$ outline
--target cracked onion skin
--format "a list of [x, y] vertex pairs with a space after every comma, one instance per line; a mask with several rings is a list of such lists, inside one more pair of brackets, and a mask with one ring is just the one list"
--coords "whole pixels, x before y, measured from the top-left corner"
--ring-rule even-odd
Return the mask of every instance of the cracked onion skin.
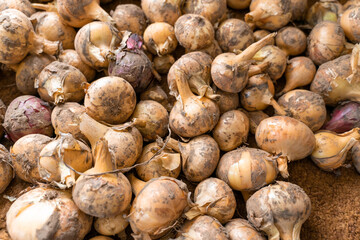
[[87, 233], [91, 230], [92, 218], [80, 211], [71, 198], [71, 193], [64, 191], [41, 187], [32, 190], [20, 196], [11, 206], [6, 216], [6, 224], [8, 232], [13, 240], [36, 240], [43, 239], [62, 240], [66, 239], [79, 240], [83, 239]]
[[4, 146], [0, 144], [0, 194], [4, 192], [12, 180], [13, 178], [13, 169], [11, 165], [11, 157], [9, 152]]

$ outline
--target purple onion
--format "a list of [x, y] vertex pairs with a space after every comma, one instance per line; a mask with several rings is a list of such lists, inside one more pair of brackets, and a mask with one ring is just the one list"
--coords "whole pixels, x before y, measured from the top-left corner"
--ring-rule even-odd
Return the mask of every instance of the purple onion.
[[324, 129], [336, 132], [337, 133], [341, 133], [346, 132], [356, 127], [360, 127], [360, 103], [354, 102], [349, 102], [347, 103], [336, 107], [331, 115], [332, 116], [331, 120], [324, 125]]
[[51, 109], [48, 103], [34, 96], [28, 95], [23, 95], [13, 100], [8, 107], [5, 114], [4, 124], [3, 125], [8, 137], [14, 142], [15, 142], [20, 138], [26, 135], [31, 134], [43, 134], [49, 136], [53, 136], [53, 128], [51, 124]]

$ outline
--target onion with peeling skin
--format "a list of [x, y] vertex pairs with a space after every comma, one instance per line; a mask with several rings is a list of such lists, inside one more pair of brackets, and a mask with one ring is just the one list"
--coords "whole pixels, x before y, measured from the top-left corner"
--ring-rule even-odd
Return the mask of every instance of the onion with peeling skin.
[[36, 188], [20, 196], [11, 206], [6, 216], [6, 224], [8, 232], [13, 240], [32, 239], [51, 239], [55, 240], [68, 239], [80, 240], [84, 238], [87, 233], [90, 232], [92, 223], [92, 218], [80, 211], [71, 198], [71, 194], [68, 192], [46, 188]]
[[[109, 173], [96, 176], [91, 176], [83, 175], [78, 178], [72, 192], [73, 199], [77, 206], [84, 212], [90, 215], [103, 218], [108, 217], [113, 217], [118, 215], [127, 209], [130, 205], [132, 196], [130, 183], [123, 173]], [[100, 139], [93, 148], [93, 155], [95, 162], [95, 166], [84, 173], [85, 174], [96, 174], [105, 173], [114, 170], [106, 139]]]
[[[129, 217], [130, 226], [134, 233], [133, 237], [144, 237], [140, 239], [156, 239], [166, 234], [178, 220], [182, 214], [184, 210], [188, 205], [188, 192], [186, 184], [174, 178], [166, 177], [161, 177], [159, 178], [153, 179], [148, 182], [137, 195], [132, 204]], [[162, 198], [162, 202], [158, 200]]]
[[290, 56], [294, 56], [299, 55], [305, 51], [306, 49], [307, 39], [305, 33], [298, 28], [294, 27], [284, 27], [278, 31], [278, 33], [275, 39], [276, 45], [288, 55]]
[[50, 55], [54, 55], [58, 53], [61, 47], [60, 42], [49, 41], [35, 33], [32, 25], [28, 17], [23, 13], [15, 9], [7, 9], [0, 12], [0, 35], [2, 36], [2, 40], [0, 42], [0, 62], [4, 64], [16, 64], [23, 60], [28, 53], [32, 53], [39, 54], [43, 52]]
[[226, 229], [229, 235], [229, 239], [232, 240], [240, 240], [238, 239], [247, 240], [265, 240], [265, 239], [248, 221], [244, 219], [237, 218], [229, 221], [225, 226]]
[[51, 125], [51, 109], [49, 104], [34, 96], [28, 95], [24, 95], [14, 99], [10, 104], [7, 109], [5, 115], [3, 126], [7, 134], [12, 141], [15, 142], [20, 138], [24, 136], [29, 134], [33, 134], [37, 133], [46, 135], [51, 136], [53, 135], [53, 129]]
[[174, 25], [177, 19], [182, 15], [181, 10], [184, 0], [168, 0], [165, 2], [162, 0], [142, 0], [141, 3], [142, 10], [143, 10], [146, 16], [152, 23], [155, 22], [165, 22], [171, 24], [169, 25]]
[[346, 159], [347, 154], [357, 141], [360, 140], [360, 128], [355, 128], [347, 132], [341, 134], [337, 134], [333, 132], [324, 130], [325, 131], [320, 131], [315, 134], [316, 142], [316, 146], [314, 150], [311, 155], [311, 158], [315, 164], [323, 170], [328, 171], [332, 171], [342, 166]]
[[162, 22], [159, 22], [151, 24], [145, 29], [144, 36], [144, 42], [148, 51], [150, 51], [152, 54], [161, 56], [172, 53], [176, 48], [178, 43], [176, 38], [175, 35], [174, 27], [171, 25], [167, 23]]
[[290, 183], [281, 181], [277, 181], [276, 183], [263, 188], [259, 190], [249, 198], [250, 199], [246, 202], [247, 216], [249, 221], [258, 229], [266, 232], [269, 240], [276, 240], [285, 239], [300, 240], [300, 232], [302, 224], [309, 218], [311, 210], [311, 203], [310, 199], [303, 189], [297, 185]]
[[13, 173], [13, 169], [11, 165], [11, 157], [9, 152], [4, 146], [0, 144], [0, 194], [4, 192], [12, 180], [14, 176]]
[[135, 33], [141, 36], [142, 36], [146, 28], [147, 24], [147, 20], [144, 11], [138, 6], [134, 4], [118, 4], [114, 11], [110, 12], [111, 15], [115, 22], [116, 26], [119, 31], [129, 31], [133, 33]]
[[226, 0], [212, 0], [208, 1], [196, 0], [187, 0], [189, 1], [185, 1], [182, 10], [184, 14], [198, 14], [203, 16], [206, 18], [214, 25], [219, 22], [225, 17], [227, 9]]
[[336, 0], [321, 0], [316, 2], [309, 8], [309, 9], [306, 16], [306, 20], [310, 25], [312, 27], [323, 21], [328, 21], [337, 22], [338, 18], [342, 15], [343, 11], [343, 6]]
[[2, 11], [6, 9], [14, 9], [18, 10], [22, 12], [28, 17], [29, 17], [37, 11], [31, 6], [31, 2], [28, 0], [14, 0], [10, 1], [6, 0], [0, 0], [0, 11]]
[[194, 195], [194, 204], [191, 204], [191, 209], [185, 213], [188, 219], [191, 220], [196, 217], [200, 215], [208, 215], [217, 219], [221, 223], [223, 224], [229, 221], [233, 216], [235, 212], [236, 208], [236, 201], [235, 196], [231, 188], [223, 181], [219, 179], [215, 178], [208, 178], [198, 184], [195, 190]]
[[342, 105], [340, 105], [335, 108], [331, 115], [331, 119], [324, 125], [324, 129], [338, 133], [342, 133], [350, 130], [356, 127], [360, 127], [360, 103], [356, 102], [349, 102]]
[[114, 217], [102, 218], [97, 218], [94, 222], [94, 227], [97, 232], [103, 235], [109, 236], [117, 234], [125, 230], [129, 224], [129, 223], [126, 218], [129, 212], [127, 209], [126, 211]]
[[218, 89], [215, 91], [216, 95], [220, 95], [219, 100], [217, 100], [217, 104], [218, 104], [220, 110], [220, 114], [222, 114], [228, 111], [234, 110], [238, 108], [239, 104], [239, 95], [236, 93], [231, 93], [223, 91], [219, 89]]
[[57, 104], [67, 102], [78, 102], [84, 99], [85, 94], [83, 88], [83, 84], [87, 82], [85, 76], [76, 68], [68, 64], [57, 61], [54, 61], [46, 66], [39, 74], [36, 78], [34, 85], [37, 89], [40, 96], [43, 100]]
[[41, 134], [30, 134], [21, 138], [17, 141], [15, 143], [10, 150], [12, 161], [12, 165], [18, 177], [23, 180], [30, 183], [41, 182], [42, 180], [39, 173], [39, 159], [40, 153], [44, 146], [53, 140], [49, 137]]
[[220, 158], [220, 151], [219, 147], [217, 143], [213, 138], [208, 135], [202, 135], [192, 139], [187, 143], [179, 142], [172, 138], [168, 141], [167, 146], [177, 152], [181, 153], [182, 163], [182, 170], [186, 178], [190, 181], [195, 182], [199, 182], [209, 177], [215, 170]]

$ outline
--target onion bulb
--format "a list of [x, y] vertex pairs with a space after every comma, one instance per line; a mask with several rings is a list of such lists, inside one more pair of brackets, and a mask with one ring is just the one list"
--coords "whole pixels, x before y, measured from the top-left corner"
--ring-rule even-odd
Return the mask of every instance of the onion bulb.
[[125, 230], [129, 224], [129, 223], [126, 218], [127, 213], [128, 215], [128, 210], [114, 217], [101, 218], [97, 218], [94, 222], [94, 227], [97, 232], [103, 235], [109, 236], [117, 234]]
[[360, 127], [360, 103], [356, 102], [349, 102], [342, 105], [340, 105], [336, 107], [333, 111], [331, 115], [331, 119], [324, 125], [324, 129], [338, 133], [341, 133], [349, 131], [356, 127]]
[[192, 139], [187, 143], [183, 143], [179, 142], [174, 139], [170, 139], [167, 144], [168, 147], [176, 151], [181, 153], [182, 161], [182, 169], [185, 176], [189, 181], [195, 182], [199, 182], [211, 176], [211, 175], [215, 170], [220, 158], [220, 150], [218, 145], [216, 141], [211, 137], [207, 135], [202, 135]]
[[245, 240], [265, 240], [265, 239], [248, 221], [244, 219], [237, 218], [229, 221], [225, 226], [226, 229], [229, 235], [229, 239], [232, 240], [236, 240], [240, 239]]
[[350, 0], [346, 1], [343, 5], [343, 9], [346, 10], [350, 9], [354, 7], [360, 6], [360, 2], [359, 2], [356, 0]]
[[150, 180], [138, 194], [132, 204], [129, 216], [129, 220], [131, 228], [136, 235], [132, 235], [135, 237], [151, 237], [151, 239], [156, 239], [166, 234], [182, 214], [184, 210], [188, 205], [188, 192], [186, 184], [174, 178], [166, 177], [162, 177]]
[[198, 184], [195, 190], [194, 195], [194, 203], [189, 211], [185, 213], [186, 217], [190, 220], [200, 215], [205, 215], [211, 216], [215, 218], [223, 224], [229, 221], [233, 216], [235, 212], [236, 208], [236, 201], [235, 196], [231, 188], [223, 181], [219, 179], [215, 178], [208, 178]]
[[349, 151], [360, 138], [360, 128], [355, 128], [347, 132], [341, 134], [337, 134], [333, 132], [329, 131], [320, 131], [315, 134], [316, 142], [316, 146], [314, 150], [311, 155], [311, 158], [317, 166], [326, 171], [332, 171], [342, 166], [346, 159], [347, 154]]
[[343, 6], [336, 0], [321, 0], [316, 2], [309, 8], [309, 9], [306, 16], [306, 20], [310, 25], [312, 27], [323, 21], [328, 21], [337, 22], [338, 18], [342, 15], [343, 11]]
[[175, 58], [171, 55], [166, 55], [162, 56], [155, 56], [153, 60], [153, 64], [156, 71], [161, 74], [168, 74], [169, 71], [171, 67], [175, 62]]
[[145, 29], [144, 36], [144, 42], [148, 51], [150, 51], [152, 54], [161, 56], [172, 53], [176, 48], [177, 46], [177, 40], [175, 36], [174, 27], [171, 25], [167, 23], [162, 22], [159, 22], [151, 24]]
[[308, 10], [308, 1], [306, 0], [290, 0], [290, 5], [292, 16], [292, 20], [299, 21], [304, 20], [305, 17]]
[[41, 134], [29, 134], [17, 140], [10, 150], [12, 159], [12, 165], [15, 171], [17, 176], [24, 181], [32, 183], [39, 182], [43, 181], [39, 173], [39, 158], [41, 150], [50, 142], [53, 140], [49, 137]]
[[4, 64], [16, 64], [23, 60], [28, 53], [32, 53], [39, 54], [43, 52], [50, 55], [54, 55], [58, 53], [60, 49], [60, 42], [55, 42], [49, 41], [35, 33], [32, 25], [30, 21], [27, 16], [23, 13], [15, 9], [7, 9], [0, 12], [0, 35], [2, 36], [2, 40], [0, 42], [0, 62]]
[[184, 4], [182, 10], [184, 14], [198, 14], [203, 16], [209, 20], [213, 25], [220, 22], [225, 16], [227, 11], [227, 9], [226, 0], [215, 0], [209, 1], [195, 0], [191, 0], [189, 1], [184, 1]]
[[36, 87], [40, 96], [43, 100], [57, 104], [67, 102], [78, 102], [83, 99], [85, 94], [83, 90], [83, 84], [87, 82], [85, 76], [76, 68], [68, 64], [57, 61], [54, 61], [45, 67], [39, 74], [35, 80], [35, 89]]
[[[254, 31], [253, 35], [254, 35], [255, 42], [259, 41], [260, 40], [270, 34], [271, 32], [266, 30], [260, 29], [262, 30], [258, 30]], [[268, 41], [270, 42], [266, 45], [274, 45], [275, 43], [275, 39], [272, 39], [272, 41]]]
[[114, 11], [110, 12], [111, 15], [115, 22], [117, 28], [120, 32], [123, 31], [128, 31], [139, 35], [142, 36], [146, 28], [147, 24], [147, 20], [144, 11], [138, 6], [134, 4], [118, 4]]
[[29, 17], [37, 11], [31, 6], [31, 2], [28, 0], [14, 0], [10, 1], [6, 0], [0, 0], [0, 11], [2, 11], [6, 9], [14, 9], [18, 10], [22, 12], [28, 17]]
[[161, 86], [157, 85], [156, 85], [149, 87], [149, 88], [140, 94], [140, 100], [144, 101], [145, 100], [152, 100], [158, 102], [168, 110], [166, 111], [171, 111], [172, 107], [172, 105], [170, 99], [170, 98]]
[[4, 192], [10, 183], [14, 176], [13, 173], [13, 169], [11, 165], [11, 160], [9, 151], [2, 145], [0, 143], [0, 194]]
[[275, 39], [276, 45], [282, 50], [289, 56], [294, 56], [299, 55], [305, 51], [307, 45], [307, 41], [305, 33], [298, 28], [294, 27], [285, 27], [281, 29], [280, 29]]
[[231, 93], [223, 91], [219, 89], [218, 88], [215, 92], [219, 97], [218, 101], [217, 99], [217, 103], [218, 105], [220, 110], [220, 114], [222, 114], [228, 111], [234, 110], [238, 108], [239, 104], [239, 95], [236, 93]]
[[165, 22], [171, 24], [169, 25], [174, 25], [176, 21], [182, 14], [181, 10], [183, 2], [183, 0], [168, 0], [165, 2], [162, 0], [142, 0], [141, 3], [141, 7], [144, 12], [146, 16], [152, 23], [155, 22]]
[[[83, 175], [78, 178], [74, 187], [73, 186], [72, 194], [74, 201], [81, 210], [89, 215], [103, 218], [108, 217], [113, 217], [119, 214], [128, 208], [131, 202], [132, 195], [130, 183], [123, 173], [109, 173], [96, 176], [91, 176]], [[100, 139], [93, 148], [93, 155], [95, 162], [95, 166], [84, 173], [85, 174], [94, 174], [105, 173], [114, 170], [110, 153], [108, 149], [107, 142], [105, 139]]]
[[52, 239], [56, 240], [67, 239], [75, 239], [79, 240], [84, 238], [87, 233], [91, 230], [92, 218], [80, 211], [71, 198], [71, 194], [68, 192], [46, 188], [36, 188], [20, 196], [11, 206], [6, 215], [6, 226], [11, 238], [14, 240], [20, 240], [27, 239], [31, 240], [46, 239]]
[[349, 9], [342, 14], [340, 22], [341, 26], [344, 31], [347, 38], [354, 43], [359, 43], [360, 41], [360, 32], [357, 27], [360, 23], [360, 21], [357, 16], [359, 15], [360, 10], [360, 6], [358, 6]]
[[289, 239], [300, 240], [300, 232], [302, 224], [309, 218], [311, 210], [311, 203], [310, 199], [303, 189], [297, 185], [290, 183], [281, 181], [277, 181], [276, 183], [263, 188], [259, 190], [249, 198], [246, 203], [247, 215], [248, 220], [258, 229], [266, 232], [269, 240]]
[[256, 129], [262, 120], [263, 120], [269, 117], [267, 114], [262, 111], [257, 111], [247, 112], [247, 111], [243, 109], [238, 109], [241, 111], [245, 113], [248, 117], [249, 118], [250, 132], [251, 133], [254, 135], [255, 135]]

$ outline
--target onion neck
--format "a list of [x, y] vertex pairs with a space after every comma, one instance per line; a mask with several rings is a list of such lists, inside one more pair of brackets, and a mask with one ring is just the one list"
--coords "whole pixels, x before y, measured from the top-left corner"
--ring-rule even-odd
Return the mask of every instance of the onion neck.
[[250, 12], [245, 15], [245, 22], [250, 23], [254, 23], [258, 21], [263, 18], [264, 12], [262, 9], [258, 8], [254, 9], [256, 10]]
[[98, 20], [104, 22], [110, 23], [114, 25], [115, 25], [115, 22], [113, 18], [99, 5], [97, 1], [93, 0], [89, 5], [85, 7], [85, 10], [90, 17], [95, 20]]
[[135, 177], [133, 173], [128, 174], [127, 176], [132, 187], [132, 190], [135, 196], [137, 196], [142, 189], [144, 188], [147, 183]]
[[36, 3], [32, 3], [31, 6], [36, 9], [41, 10], [43, 10], [47, 12], [57, 12], [57, 6], [54, 4], [53, 3], [45, 4]]
[[269, 62], [261, 62], [260, 64], [256, 65], [250, 65], [250, 67], [248, 72], [248, 76], [250, 79], [250, 77], [255, 75], [260, 74], [266, 70], [269, 66]]
[[114, 168], [112, 162], [111, 155], [108, 148], [108, 144], [106, 140], [102, 138], [98, 141], [97, 141], [95, 146], [93, 150], [93, 154], [95, 161], [94, 172], [92, 173], [101, 173], [110, 171], [114, 170]]
[[284, 109], [273, 99], [275, 98], [271, 98], [270, 103], [270, 104], [275, 110], [278, 114], [282, 116], [286, 116], [288, 115]]
[[61, 42], [57, 41], [50, 41], [38, 35], [33, 31], [31, 31], [29, 37], [29, 41], [30, 45], [29, 47], [29, 51], [36, 54], [39, 54], [43, 52], [48, 54], [51, 55], [55, 55], [59, 53], [62, 48]]
[[276, 159], [277, 163], [277, 166], [278, 170], [283, 178], [287, 178], [289, 177], [288, 168], [288, 162], [287, 164], [288, 160], [287, 157], [283, 156], [281, 156]]
[[167, 143], [167, 147], [172, 149], [177, 152], [180, 152], [180, 144], [183, 144], [178, 141], [172, 138], [171, 137]]
[[92, 147], [96, 146], [96, 142], [100, 140], [106, 133], [110, 128], [98, 122], [85, 113], [79, 117], [80, 121], [80, 130], [86, 137], [89, 141]]
[[192, 92], [190, 88], [189, 84], [186, 79], [182, 76], [179, 74], [181, 76], [177, 76], [175, 80], [178, 91], [182, 102], [184, 107], [185, 102], [190, 98], [194, 97], [195, 96]]
[[199, 77], [193, 77], [189, 79], [189, 84], [191, 89], [202, 98], [204, 96], [208, 98], [216, 101], [220, 99], [220, 95], [214, 93], [213, 89], [201, 78]]

